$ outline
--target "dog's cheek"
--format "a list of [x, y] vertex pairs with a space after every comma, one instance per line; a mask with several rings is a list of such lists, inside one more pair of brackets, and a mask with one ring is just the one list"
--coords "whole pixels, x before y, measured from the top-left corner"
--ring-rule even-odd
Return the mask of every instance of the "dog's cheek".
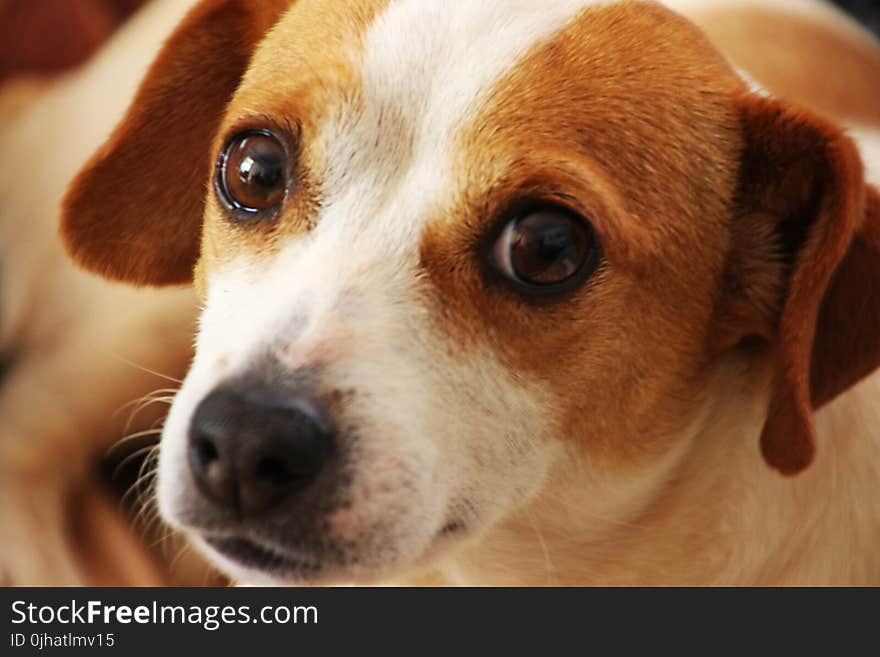
[[449, 521], [460, 521], [473, 530], [486, 528], [516, 510], [541, 491], [547, 472], [563, 445], [552, 437], [556, 433], [557, 423], [551, 411], [555, 406], [551, 393], [537, 382], [507, 369], [492, 352], [484, 348], [472, 348], [452, 356], [450, 351], [433, 371], [439, 393], [433, 401], [431, 433], [435, 436], [443, 455], [441, 462], [450, 493]]
[[482, 346], [462, 346], [435, 324], [427, 321], [431, 314], [419, 311], [373, 323], [370, 319], [356, 324], [358, 350], [324, 370], [324, 385], [354, 391], [341, 410], [342, 425], [352, 438], [354, 473], [351, 510], [334, 516], [330, 523], [338, 533], [357, 532], [372, 514], [378, 528], [394, 541], [402, 554], [432, 538], [447, 525], [460, 523], [477, 531], [513, 510], [538, 491], [560, 442], [551, 440], [555, 425], [550, 409], [554, 408], [549, 392], [528, 378], [506, 370], [492, 351]]
[[367, 532], [378, 532], [388, 539], [422, 541], [426, 532], [434, 532], [446, 507], [447, 491], [442, 470], [446, 455], [444, 442], [436, 437], [432, 425], [436, 410], [432, 403], [432, 387], [418, 365], [422, 358], [413, 347], [414, 341], [397, 332], [383, 337], [378, 334], [374, 330], [355, 338], [361, 349], [325, 366], [322, 372], [322, 389], [339, 391], [340, 399], [334, 415], [351, 475], [351, 482], [343, 493], [347, 503], [329, 519], [329, 530], [341, 540], [354, 540]]

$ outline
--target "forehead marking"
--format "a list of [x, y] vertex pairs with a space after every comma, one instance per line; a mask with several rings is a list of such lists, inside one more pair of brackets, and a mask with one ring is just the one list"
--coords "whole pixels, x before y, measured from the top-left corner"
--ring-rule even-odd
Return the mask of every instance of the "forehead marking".
[[[532, 49], [555, 34], [587, 7], [609, 3], [595, 0], [558, 0], [550, 4], [537, 0], [487, 0], [480, 2], [430, 3], [423, 0], [392, 0], [366, 32], [360, 94], [323, 127], [321, 141], [327, 146], [327, 170], [323, 180], [326, 205], [346, 205], [345, 220], [352, 231], [360, 215], [397, 215], [388, 204], [405, 209], [407, 234], [413, 234], [426, 217], [433, 202], [449, 192], [447, 175], [452, 166], [454, 136], [479, 110], [479, 105], [497, 81]], [[365, 191], [370, 201], [386, 211], [364, 211]], [[370, 232], [379, 228], [371, 223]], [[360, 210], [352, 213], [352, 204]]]
[[486, 92], [505, 71], [512, 67], [537, 43], [550, 37], [587, 6], [605, 3], [594, 0], [561, 0], [551, 3], [534, 0], [485, 0], [481, 2], [428, 3], [423, 0], [395, 0], [378, 17], [367, 33], [363, 77], [365, 91], [374, 101], [395, 103], [418, 113], [425, 133], [445, 132], [462, 120], [479, 100], [480, 92]]

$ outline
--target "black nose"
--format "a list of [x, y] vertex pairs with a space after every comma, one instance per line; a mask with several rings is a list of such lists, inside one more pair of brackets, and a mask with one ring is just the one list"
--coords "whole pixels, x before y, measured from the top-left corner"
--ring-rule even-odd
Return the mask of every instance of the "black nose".
[[199, 404], [193, 418], [189, 435], [189, 461], [194, 478], [205, 495], [224, 507], [246, 515], [265, 510], [305, 488], [318, 474], [331, 452], [333, 437], [327, 424], [305, 399], [270, 400], [269, 396], [224, 386], [215, 390]]

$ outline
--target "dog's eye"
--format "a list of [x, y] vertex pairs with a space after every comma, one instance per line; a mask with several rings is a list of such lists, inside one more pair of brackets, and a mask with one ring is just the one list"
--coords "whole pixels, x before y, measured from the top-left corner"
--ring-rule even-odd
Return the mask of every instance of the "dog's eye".
[[492, 259], [495, 266], [506, 277], [514, 282], [531, 289], [550, 289], [573, 280], [595, 268], [598, 258], [594, 235], [590, 225], [583, 219], [564, 209], [550, 206], [541, 208], [521, 215], [508, 222], [493, 246]]
[[250, 130], [236, 135], [229, 141], [220, 158], [216, 178], [216, 187], [221, 200], [232, 209], [246, 215], [261, 215], [277, 210], [285, 198], [288, 175], [287, 153], [281, 141], [270, 132], [263, 130]]

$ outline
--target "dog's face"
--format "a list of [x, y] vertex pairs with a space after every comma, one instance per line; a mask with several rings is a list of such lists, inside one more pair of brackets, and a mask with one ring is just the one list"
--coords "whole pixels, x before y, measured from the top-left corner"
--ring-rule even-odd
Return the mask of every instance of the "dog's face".
[[[825, 143], [849, 143], [826, 126], [794, 121], [790, 131], [821, 136], [788, 156], [774, 146], [796, 138], [770, 127], [779, 108], [747, 94], [743, 83], [693, 26], [651, 2], [539, 2], [427, 3], [417, 0], [338, 3], [303, 0], [262, 4], [203, 2], [165, 48], [122, 127], [72, 188], [65, 228], [72, 250], [84, 263], [111, 275], [157, 284], [185, 279], [192, 268], [204, 299], [195, 360], [171, 410], [163, 435], [158, 490], [161, 511], [235, 576], [296, 582], [371, 581], [432, 562], [465, 540], [475, 540], [546, 492], [553, 472], [576, 463], [582, 480], [594, 481], [599, 512], [647, 495], [696, 437], [720, 355], [754, 334], [774, 346], [800, 268], [790, 265], [813, 231], [841, 224], [832, 270], [854, 236], [856, 219], [826, 218], [825, 195], [858, 217], [865, 191], [855, 161], [826, 163]], [[767, 422], [764, 451], [779, 469], [797, 471], [811, 457], [808, 419], [795, 440]], [[743, 175], [743, 159], [749, 152], [755, 169], [777, 170], [805, 157], [804, 178], [832, 173], [844, 181], [821, 193]], [[782, 422], [804, 417], [805, 384], [783, 385], [773, 399]], [[105, 190], [133, 179], [127, 199], [104, 202]], [[799, 343], [776, 348], [779, 358], [810, 359]], [[229, 41], [253, 43], [253, 53], [220, 53]], [[791, 322], [814, 324], [816, 312], [799, 311]], [[127, 258], [109, 254], [108, 244], [129, 244]], [[824, 289], [830, 272], [804, 275]], [[157, 117], [159, 104], [174, 96], [175, 105]], [[125, 222], [137, 203], [141, 222]], [[196, 217], [209, 178], [202, 221]], [[163, 140], [143, 161], [145, 145]], [[758, 134], [774, 147], [753, 147]], [[142, 204], [152, 205], [146, 226]]]

